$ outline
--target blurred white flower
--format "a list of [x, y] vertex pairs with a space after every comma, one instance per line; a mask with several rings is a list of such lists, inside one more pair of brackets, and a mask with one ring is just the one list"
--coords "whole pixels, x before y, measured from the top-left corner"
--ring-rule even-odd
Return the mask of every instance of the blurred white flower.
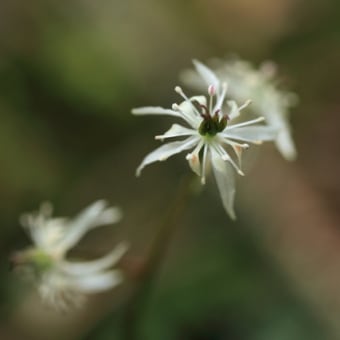
[[[185, 137], [181, 140], [170, 142], [158, 148], [146, 156], [136, 171], [138, 176], [145, 166], [156, 161], [162, 161], [173, 155], [189, 149], [194, 149], [186, 157], [192, 170], [201, 177], [202, 184], [204, 184], [208, 165], [211, 163], [224, 207], [231, 218], [236, 218], [233, 206], [235, 193], [234, 168], [238, 174], [243, 175], [240, 165], [242, 150], [249, 147], [247, 142], [259, 144], [263, 141], [272, 140], [276, 137], [276, 129], [262, 125], [252, 126], [264, 120], [262, 117], [236, 124], [230, 124], [234, 119], [239, 116], [242, 109], [248, 105], [248, 101], [240, 107], [233, 101], [226, 101], [229, 108], [228, 113], [222, 110], [226, 95], [227, 87], [225, 83], [221, 83], [213, 72], [199, 61], [194, 61], [195, 68], [204, 81], [208, 84], [208, 99], [204, 96], [187, 97], [179, 86], [174, 89], [184, 100], [180, 105], [173, 104], [172, 109], [167, 109], [160, 107], [145, 107], [133, 109], [132, 113], [137, 115], [152, 114], [168, 115], [181, 118], [186, 122], [189, 127], [175, 124], [166, 132], [162, 135], [156, 136], [156, 139], [162, 140], [170, 138]], [[232, 148], [238, 159], [236, 163], [226, 149], [227, 145]]]
[[98, 259], [89, 261], [71, 261], [66, 258], [66, 253], [79, 242], [82, 237], [90, 230], [99, 226], [117, 222], [122, 217], [119, 209], [115, 207], [107, 207], [106, 201], [100, 200], [95, 202], [85, 209], [74, 219], [52, 218], [52, 205], [44, 202], [38, 212], [21, 216], [21, 223], [28, 231], [34, 245], [27, 249], [17, 253], [13, 257], [13, 264], [20, 270], [31, 276], [38, 287], [38, 291], [44, 302], [58, 309], [64, 309], [68, 307], [81, 305], [85, 299], [85, 294], [98, 292], [110, 289], [120, 283], [123, 277], [120, 270], [110, 268], [118, 262], [127, 249], [127, 245], [123, 242], [106, 255]]
[[[289, 122], [289, 109], [296, 104], [297, 100], [296, 94], [289, 92], [285, 92], [279, 89], [275, 78], [276, 74], [276, 65], [271, 62], [265, 62], [257, 70], [248, 62], [235, 58], [224, 61], [220, 60], [215, 61], [214, 71], [221, 80], [228, 83], [228, 90], [232, 98], [238, 101], [243, 101], [247, 99], [251, 99], [252, 103], [250, 110], [257, 115], [265, 117], [268, 125], [278, 129], [278, 133], [275, 141], [277, 147], [283, 156], [288, 160], [294, 160], [296, 157], [296, 149], [291, 134], [291, 130]], [[196, 72], [192, 70], [183, 72], [182, 77], [184, 83], [193, 87], [201, 89], [205, 84]]]

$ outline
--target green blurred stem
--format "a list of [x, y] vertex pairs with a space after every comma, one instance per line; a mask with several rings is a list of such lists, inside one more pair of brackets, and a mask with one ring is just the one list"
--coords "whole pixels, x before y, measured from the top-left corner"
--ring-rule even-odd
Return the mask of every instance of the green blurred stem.
[[148, 300], [156, 278], [161, 267], [169, 245], [183, 214], [189, 202], [189, 198], [193, 192], [192, 185], [192, 176], [187, 176], [181, 180], [178, 190], [173, 203], [170, 207], [161, 224], [158, 233], [151, 246], [145, 265], [137, 283], [136, 288], [132, 296], [127, 305], [123, 328], [124, 333], [122, 337], [126, 340], [140, 340], [140, 327]]

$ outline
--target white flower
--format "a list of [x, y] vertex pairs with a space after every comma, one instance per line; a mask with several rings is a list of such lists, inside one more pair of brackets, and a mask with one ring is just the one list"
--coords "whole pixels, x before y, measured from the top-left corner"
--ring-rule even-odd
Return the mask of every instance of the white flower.
[[[217, 61], [214, 71], [222, 80], [228, 82], [228, 91], [233, 98], [238, 101], [243, 101], [249, 98], [252, 100], [251, 110], [257, 115], [265, 117], [268, 125], [278, 129], [278, 133], [275, 141], [277, 147], [281, 153], [286, 159], [291, 160], [296, 159], [296, 149], [291, 134], [291, 130], [289, 122], [289, 110], [297, 101], [297, 96], [293, 93], [284, 92], [278, 88], [275, 78], [276, 72], [276, 68], [274, 64], [270, 62], [263, 63], [259, 69], [255, 69], [250, 63], [239, 59], [231, 59], [227, 61]], [[187, 71], [183, 73], [183, 82], [196, 88], [201, 88], [205, 85], [201, 78], [193, 71]]]
[[147, 155], [137, 169], [137, 176], [145, 166], [156, 161], [162, 161], [173, 155], [189, 149], [194, 149], [186, 157], [192, 170], [201, 177], [202, 185], [205, 181], [207, 168], [211, 164], [225, 209], [231, 217], [236, 218], [233, 207], [235, 192], [234, 168], [238, 174], [243, 175], [242, 171], [226, 149], [227, 145], [231, 147], [240, 162], [242, 150], [249, 147], [248, 142], [258, 144], [266, 140], [273, 140], [276, 135], [276, 129], [260, 125], [253, 125], [264, 120], [263, 117], [237, 124], [231, 124], [234, 119], [239, 116], [241, 111], [249, 102], [240, 107], [233, 101], [226, 101], [230, 109], [228, 113], [222, 111], [222, 107], [225, 101], [227, 87], [225, 83], [221, 83], [213, 72], [198, 61], [194, 61], [195, 68], [204, 81], [209, 84], [208, 91], [209, 100], [204, 96], [187, 97], [179, 86], [174, 89], [184, 100], [180, 105], [173, 104], [172, 109], [167, 109], [160, 107], [145, 107], [133, 109], [132, 113], [137, 115], [152, 114], [168, 115], [181, 118], [187, 123], [188, 127], [175, 124], [166, 132], [162, 135], [156, 136], [156, 139], [162, 140], [170, 138], [183, 137], [184, 139], [167, 143]]
[[119, 209], [115, 207], [107, 207], [106, 201], [100, 200], [95, 202], [85, 209], [75, 219], [59, 218], [52, 218], [52, 206], [48, 203], [42, 204], [38, 213], [22, 215], [21, 222], [28, 231], [34, 245], [28, 249], [17, 253], [13, 259], [14, 265], [30, 273], [34, 278], [38, 286], [38, 290], [44, 302], [58, 309], [64, 309], [72, 305], [74, 306], [81, 305], [84, 300], [85, 294], [98, 292], [110, 289], [122, 281], [122, 273], [118, 269], [109, 269], [116, 264], [127, 249], [127, 245], [123, 242], [106, 255], [98, 259], [89, 261], [69, 261], [66, 257], [67, 252], [78, 243], [81, 238], [90, 230], [99, 226], [117, 222], [122, 217]]

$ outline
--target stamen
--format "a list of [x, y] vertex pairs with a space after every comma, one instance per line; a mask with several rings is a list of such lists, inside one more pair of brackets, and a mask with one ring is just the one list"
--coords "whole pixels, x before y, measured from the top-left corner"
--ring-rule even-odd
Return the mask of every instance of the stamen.
[[177, 103], [173, 103], [175, 104], [172, 104], [172, 109], [175, 111], [180, 111], [179, 107]]
[[236, 142], [232, 141], [228, 139], [229, 140], [223, 140], [224, 143], [227, 144], [231, 145], [238, 159], [240, 169], [242, 167], [241, 163], [242, 159], [242, 153], [244, 149], [248, 149], [249, 147], [249, 145], [245, 143], [243, 144]]
[[252, 101], [250, 99], [248, 100], [242, 105], [238, 108], [239, 110], [240, 111], [246, 107], [250, 104], [251, 104]]
[[226, 139], [228, 140], [223, 140], [224, 143], [228, 145], [228, 144], [232, 146], [236, 146], [243, 149], [248, 149], [250, 147], [249, 144], [245, 143], [242, 144], [238, 142], [230, 140], [231, 139]]
[[216, 89], [214, 85], [209, 85], [208, 89], [208, 93], [210, 97], [213, 97], [216, 93]]
[[222, 92], [220, 96], [218, 96], [218, 101], [217, 101], [215, 106], [215, 110], [221, 109], [224, 101], [227, 90], [227, 83], [223, 82], [225, 83], [222, 83]]
[[[191, 116], [187, 114], [182, 110], [181, 110], [180, 106], [176, 103], [172, 104], [172, 110], [173, 110], [180, 113], [182, 115], [183, 119], [185, 119], [191, 126], [195, 126], [196, 124], [196, 123]], [[194, 109], [197, 113], [199, 115], [200, 115], [197, 111], [193, 104], [190, 101], [190, 103]]]
[[244, 174], [234, 161], [224, 149], [221, 145], [217, 144], [214, 145], [215, 149], [224, 161], [229, 161], [235, 169], [239, 175], [244, 176]]
[[213, 107], [213, 98], [215, 91], [215, 89], [213, 85], [210, 85], [208, 89], [209, 97], [210, 95], [209, 100], [209, 114], [211, 115]]
[[207, 161], [207, 157], [208, 147], [205, 143], [203, 151], [202, 168], [201, 184], [204, 185], [206, 182], [206, 173]]
[[244, 176], [244, 174], [242, 170], [240, 169], [239, 168], [233, 160], [228, 154], [225, 154], [220, 157], [225, 161], [229, 161], [234, 167], [239, 175]]
[[180, 86], [176, 86], [175, 88], [175, 92], [176, 92], [180, 95], [186, 100], [190, 100], [188, 98], [184, 93], [181, 87]]
[[250, 125], [265, 121], [265, 118], [263, 117], [259, 117], [259, 118], [244, 122], [244, 123], [235, 124], [228, 127], [229, 131], [231, 129], [237, 128]]
[[200, 114], [202, 118], [209, 118], [210, 116], [210, 112], [208, 108], [204, 105], [198, 105], [203, 109], [204, 109], [205, 112], [204, 112]]
[[200, 114], [196, 108], [195, 105], [193, 105], [192, 101], [185, 95], [181, 87], [180, 86], [176, 86], [175, 88], [175, 92], [176, 92], [185, 99], [186, 102], [192, 107], [194, 112], [199, 116], [200, 116]]
[[199, 155], [201, 149], [204, 144], [203, 140], [200, 140], [196, 147], [195, 148], [192, 152], [187, 154], [186, 156], [186, 160], [188, 160], [190, 166], [193, 171], [199, 176], [201, 176], [201, 167]]

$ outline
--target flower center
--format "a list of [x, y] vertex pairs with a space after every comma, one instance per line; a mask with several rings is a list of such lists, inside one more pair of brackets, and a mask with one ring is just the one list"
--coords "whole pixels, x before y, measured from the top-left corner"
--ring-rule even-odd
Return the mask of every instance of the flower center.
[[37, 275], [46, 271], [47, 271], [53, 267], [55, 262], [52, 257], [43, 251], [39, 249], [35, 248], [29, 248], [29, 249], [13, 254], [11, 259], [13, 267], [18, 267], [31, 269], [31, 271], [37, 274]]
[[227, 125], [228, 117], [229, 116], [225, 116], [219, 117], [218, 112], [219, 114], [219, 110], [216, 111], [212, 117], [207, 107], [203, 106], [200, 107], [202, 107], [202, 111], [204, 111], [201, 115], [203, 119], [199, 127], [199, 133], [203, 136], [209, 136], [211, 137], [224, 130]]

